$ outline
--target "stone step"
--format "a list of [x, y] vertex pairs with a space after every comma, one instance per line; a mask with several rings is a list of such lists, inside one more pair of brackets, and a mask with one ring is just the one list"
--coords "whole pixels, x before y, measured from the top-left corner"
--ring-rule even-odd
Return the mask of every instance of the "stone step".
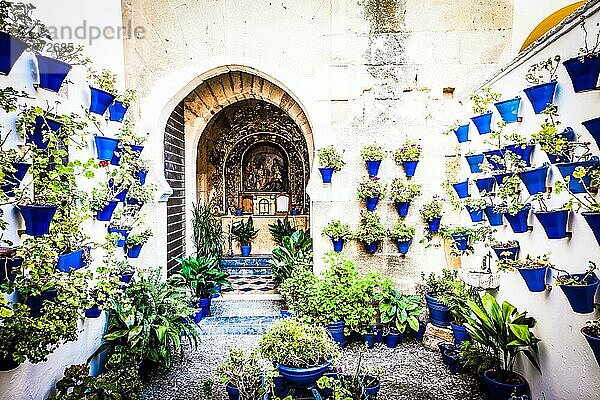
[[199, 324], [199, 332], [203, 335], [258, 335], [263, 334], [272, 323], [280, 319], [280, 316], [219, 316], [217, 317], [209, 317], [202, 320]]
[[228, 278], [232, 287], [223, 288], [223, 294], [250, 295], [273, 294], [277, 294], [276, 284], [271, 275], [233, 275]]
[[245, 257], [223, 257], [221, 260], [221, 267], [223, 271], [228, 273], [231, 275], [271, 275], [271, 270], [270, 265], [271, 255], [257, 255], [259, 256]]
[[232, 317], [255, 316], [280, 316], [280, 308], [283, 304], [283, 300], [279, 294], [237, 295], [230, 295], [224, 294], [223, 296], [213, 299], [211, 303], [211, 316], [216, 317]]

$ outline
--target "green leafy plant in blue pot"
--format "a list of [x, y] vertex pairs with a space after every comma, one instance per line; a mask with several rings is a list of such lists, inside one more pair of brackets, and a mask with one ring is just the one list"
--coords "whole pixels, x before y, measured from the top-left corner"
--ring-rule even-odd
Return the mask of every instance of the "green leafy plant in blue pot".
[[568, 300], [574, 312], [582, 314], [592, 313], [594, 310], [594, 301], [596, 292], [600, 282], [594, 271], [597, 269], [596, 264], [590, 260], [588, 269], [585, 272], [572, 274], [554, 267], [554, 269], [562, 273], [557, 275], [555, 279], [555, 284], [561, 288]]
[[587, 321], [585, 326], [580, 330], [581, 334], [585, 337], [592, 350], [598, 365], [600, 366], [600, 318], [592, 321]]
[[323, 183], [331, 183], [333, 173], [341, 171], [342, 167], [346, 164], [345, 163], [336, 148], [332, 145], [327, 147], [319, 149], [317, 152], [317, 156], [319, 161], [319, 170], [321, 174]]
[[491, 88], [487, 87], [482, 89], [480, 93], [475, 93], [470, 95], [470, 99], [473, 103], [473, 111], [477, 116], [471, 118], [477, 129], [480, 135], [491, 133], [491, 127], [492, 113], [490, 110], [490, 105], [499, 100], [501, 95], [498, 93], [493, 92]]
[[381, 321], [386, 328], [387, 333], [386, 344], [388, 347], [393, 348], [400, 342], [408, 327], [417, 333], [419, 326], [418, 317], [422, 312], [420, 295], [406, 295], [393, 288], [392, 281], [388, 279], [383, 282], [381, 292], [376, 298], [379, 303], [379, 310], [381, 317]]
[[240, 245], [242, 253], [242, 256], [246, 257], [250, 255], [251, 249], [251, 242], [255, 239], [257, 235], [259, 230], [254, 228], [252, 216], [250, 216], [248, 220], [245, 222], [241, 220], [234, 223], [231, 228], [231, 233], [233, 237]]
[[386, 236], [386, 230], [379, 215], [372, 211], [363, 211], [361, 210], [359, 226], [354, 233], [354, 238], [357, 240], [362, 242], [365, 246], [367, 253], [372, 254], [376, 252], [381, 242]]
[[420, 211], [422, 219], [428, 224], [428, 228], [429, 232], [433, 234], [438, 232], [442, 216], [443, 216], [443, 202], [438, 196], [434, 196], [431, 201], [425, 204]]
[[405, 172], [406, 178], [412, 178], [415, 174], [417, 166], [419, 162], [423, 155], [422, 147], [417, 143], [419, 142], [409, 139], [407, 139], [399, 149], [394, 152], [394, 159], [397, 164], [402, 165]]
[[338, 220], [332, 220], [325, 227], [322, 232], [323, 235], [328, 237], [331, 239], [335, 252], [342, 252], [344, 244], [347, 240], [351, 240], [353, 236], [351, 229], [349, 225]]
[[381, 182], [380, 178], [374, 177], [365, 177], [359, 184], [357, 190], [357, 194], [359, 199], [365, 201], [366, 205], [368, 211], [374, 211], [376, 208], [379, 200], [384, 198], [386, 194], [387, 190], [387, 185]]
[[414, 226], [407, 225], [404, 220], [399, 219], [392, 229], [388, 229], [388, 236], [397, 246], [398, 250], [401, 254], [406, 255], [413, 240], [414, 239], [416, 230]]
[[531, 86], [523, 90], [529, 99], [535, 113], [538, 114], [542, 113], [548, 106], [552, 104], [554, 100], [554, 96], [557, 84], [557, 70], [560, 64], [561, 57], [556, 55], [538, 63], [531, 65], [526, 76], [526, 80]]
[[496, 263], [497, 271], [512, 271], [516, 269], [520, 274], [531, 292], [541, 292], [545, 291], [547, 287], [546, 282], [547, 273], [550, 268], [554, 268], [554, 265], [550, 261], [548, 253], [541, 256], [533, 257], [527, 254], [526, 258], [521, 260], [514, 258], [507, 257], [499, 258]]
[[413, 200], [421, 195], [422, 191], [422, 185], [410, 182], [407, 181], [401, 178], [394, 178], [390, 184], [390, 192], [389, 194], [390, 198], [394, 203], [397, 212], [400, 217], [407, 217], [410, 205]]
[[387, 154], [382, 147], [376, 144], [364, 146], [361, 150], [361, 157], [365, 162], [367, 167], [368, 173], [370, 177], [374, 177], [378, 175], [379, 170], [382, 160], [386, 158]]
[[581, 27], [584, 33], [584, 45], [579, 50], [578, 56], [567, 60], [563, 63], [571, 79], [573, 88], [576, 93], [589, 91], [598, 89], [598, 79], [600, 75], [600, 40], [597, 34], [594, 42], [588, 42], [588, 32], [584, 21], [582, 19]]

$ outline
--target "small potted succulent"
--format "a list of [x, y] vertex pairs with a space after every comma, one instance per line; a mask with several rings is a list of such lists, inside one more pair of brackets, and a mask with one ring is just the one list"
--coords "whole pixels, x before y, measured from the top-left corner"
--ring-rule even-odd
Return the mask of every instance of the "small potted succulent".
[[582, 335], [585, 337], [592, 350], [598, 364], [600, 367], [600, 318], [592, 321], [587, 321], [586, 325], [581, 330]]
[[248, 257], [251, 252], [251, 246], [252, 242], [257, 235], [259, 230], [255, 229], [254, 228], [252, 216], [250, 216], [246, 223], [242, 220], [234, 223], [231, 228], [231, 233], [234, 239], [240, 244], [242, 255], [244, 257]]
[[127, 257], [132, 258], [138, 258], [142, 248], [148, 241], [153, 234], [151, 229], [147, 229], [142, 232], [137, 234], [131, 234], [127, 236], [125, 250], [126, 248]]
[[557, 84], [557, 70], [560, 64], [561, 59], [560, 54], [538, 63], [531, 65], [526, 76], [526, 80], [531, 86], [525, 89], [524, 92], [530, 101], [535, 113], [538, 114], [542, 113], [547, 107], [553, 103], [554, 96]]
[[429, 232], [433, 234], [438, 232], [442, 216], [443, 216], [443, 201], [439, 197], [435, 196], [432, 200], [424, 205], [420, 211], [421, 215], [423, 219], [428, 225]]
[[481, 93], [477, 93], [470, 95], [470, 99], [473, 103], [473, 112], [477, 115], [471, 118], [477, 129], [480, 135], [491, 133], [491, 127], [492, 113], [489, 108], [493, 102], [497, 102], [500, 98], [500, 94], [493, 92], [491, 88], [487, 87], [481, 90]]
[[331, 220], [327, 225], [322, 232], [323, 235], [328, 237], [331, 239], [335, 252], [342, 252], [345, 241], [352, 239], [353, 235], [349, 225], [338, 220]]
[[600, 73], [600, 39], [597, 35], [594, 43], [588, 43], [588, 32], [585, 25], [585, 21], [582, 20], [581, 27], [584, 32], [584, 46], [579, 49], [579, 53], [577, 57], [567, 60], [563, 63], [571, 79], [575, 93], [582, 92], [598, 89], [598, 80]]
[[387, 185], [381, 182], [379, 178], [375, 177], [365, 177], [359, 184], [357, 191], [358, 197], [366, 202], [366, 206], [368, 211], [373, 211], [376, 209], [378, 201], [384, 198], [387, 190]]
[[334, 172], [339, 172], [345, 164], [341, 156], [332, 144], [331, 146], [319, 149], [317, 152], [320, 167], [319, 170], [321, 174], [323, 183], [331, 183], [331, 179]]
[[399, 220], [392, 229], [388, 229], [388, 237], [393, 240], [396, 244], [399, 252], [404, 255], [408, 252], [410, 246], [415, 235], [415, 226], [408, 226], [403, 220]]
[[367, 253], [372, 254], [376, 252], [381, 242], [386, 236], [386, 231], [384, 226], [381, 221], [380, 217], [375, 212], [369, 211], [362, 211], [361, 209], [360, 221], [359, 225], [354, 234], [354, 238], [362, 242], [365, 246]]
[[573, 274], [554, 268], [558, 271], [563, 273], [563, 275], [558, 274], [554, 281], [562, 290], [567, 298], [574, 312], [585, 314], [593, 312], [594, 308], [594, 300], [596, 291], [600, 281], [594, 272], [596, 265], [590, 260], [588, 269], [583, 273]]
[[394, 202], [397, 212], [400, 217], [405, 217], [407, 216], [410, 204], [413, 200], [421, 195], [422, 189], [422, 185], [414, 183], [408, 182], [401, 178], [394, 178], [390, 185], [390, 199]]
[[407, 178], [410, 178], [414, 176], [419, 161], [422, 157], [422, 148], [417, 142], [407, 139], [404, 143], [401, 148], [397, 149], [394, 153], [394, 159], [397, 164], [401, 164], [403, 167]]
[[361, 156], [365, 162], [367, 167], [368, 173], [370, 177], [374, 177], [378, 175], [379, 170], [381, 163], [381, 161], [387, 157], [387, 155], [382, 148], [382, 147], [376, 144], [371, 144], [373, 145], [368, 145], [362, 148], [361, 152]]

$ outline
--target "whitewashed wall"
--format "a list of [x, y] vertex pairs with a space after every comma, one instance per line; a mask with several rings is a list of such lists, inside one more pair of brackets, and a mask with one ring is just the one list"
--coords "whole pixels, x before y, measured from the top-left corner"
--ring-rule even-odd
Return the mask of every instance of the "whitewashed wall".
[[[579, 331], [586, 321], [600, 317], [599, 311], [585, 315], [574, 313], [561, 289], [555, 286], [550, 292], [536, 293], [529, 292], [519, 272], [501, 274], [498, 298], [510, 302], [521, 311], [529, 311], [537, 320], [536, 335], [542, 339], [540, 346], [540, 361], [543, 375], [539, 375], [528, 363], [521, 370], [531, 384], [534, 399], [542, 398], [543, 393], [547, 399], [598, 399], [600, 395], [600, 370], [586, 341]], [[525, 75], [530, 65], [558, 54], [565, 60], [577, 56], [577, 50], [583, 42], [583, 34], [576, 21], [568, 25], [534, 49], [510, 64], [504, 72], [496, 75], [485, 86], [490, 86], [505, 99], [521, 96], [522, 100], [519, 114], [524, 121], [507, 125], [506, 133], [514, 131], [529, 138], [533, 132], [537, 132], [544, 119], [544, 115], [535, 115], [530, 103], [522, 91], [526, 86]], [[533, 226], [533, 232], [514, 234], [509, 225], [499, 230], [498, 238], [502, 240], [517, 239], [521, 246], [520, 258], [524, 258], [528, 253], [537, 256], [551, 251], [551, 260], [560, 268], [573, 273], [580, 273], [586, 270], [589, 259], [597, 262], [600, 255], [600, 247], [581, 215], [572, 213], [568, 226], [573, 235], [573, 239], [549, 240], [537, 219], [531, 213], [528, 224]], [[561, 65], [558, 71], [558, 84], [555, 101], [559, 108], [561, 128], [572, 127], [582, 140], [591, 142], [593, 154], [600, 154], [597, 144], [580, 122], [600, 116], [600, 91], [575, 94], [565, 68]], [[484, 147], [475, 127], [471, 124], [470, 136], [473, 141], [460, 147], [463, 156], [469, 148], [478, 154]], [[592, 27], [600, 21], [599, 7], [597, 3], [588, 13], [587, 26]], [[544, 152], [537, 147], [533, 156], [533, 164], [538, 166], [548, 161]], [[476, 255], [464, 258], [463, 263], [467, 266], [479, 265], [483, 251]], [[567, 198], [559, 195], [548, 202], [549, 208], [562, 206]], [[466, 104], [459, 120], [467, 122], [473, 111]], [[553, 183], [562, 177], [556, 167], [552, 167], [549, 182]], [[468, 166], [463, 157], [460, 179], [465, 179], [469, 174]], [[493, 126], [501, 119], [494, 108]], [[469, 221], [468, 215], [463, 211], [463, 222]], [[472, 187], [471, 192], [477, 193], [477, 189]], [[548, 284], [553, 282], [548, 275]]]

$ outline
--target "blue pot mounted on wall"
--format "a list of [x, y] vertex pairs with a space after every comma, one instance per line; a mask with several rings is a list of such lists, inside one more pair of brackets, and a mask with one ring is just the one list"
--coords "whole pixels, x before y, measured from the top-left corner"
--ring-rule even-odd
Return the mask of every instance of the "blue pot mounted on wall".
[[505, 147], [505, 151], [506, 150], [510, 151], [520, 158], [521, 160], [525, 162], [525, 166], [530, 167], [531, 165], [531, 157], [534, 149], [534, 145], [510, 145]]
[[540, 193], [546, 193], [546, 182], [549, 166], [545, 165], [540, 167], [525, 171], [519, 173], [519, 177], [526, 187], [526, 188], [530, 195], [534, 195]]
[[142, 244], [138, 244], [131, 247], [127, 247], [127, 257], [130, 258], [138, 258], [140, 254], [141, 250], [143, 246]]
[[374, 254], [377, 250], [379, 246], [380, 242], [381, 241], [377, 241], [375, 242], [369, 243], [365, 243], [365, 248], [366, 252], [370, 254]]
[[518, 113], [521, 100], [520, 96], [515, 98], [495, 103], [495, 106], [502, 118], [507, 124], [517, 122], [518, 118]]
[[594, 90], [598, 90], [598, 80], [600, 73], [600, 57], [596, 56], [597, 57], [584, 57], [583, 61], [579, 58], [574, 58], [564, 61], [563, 63], [568, 73], [572, 83], [573, 88], [576, 93]]
[[33, 132], [28, 132], [27, 137], [25, 142], [34, 144], [38, 149], [46, 149], [49, 143], [49, 140], [44, 138], [44, 132], [51, 132], [55, 133], [62, 127], [62, 123], [52, 120], [48, 118], [44, 118], [38, 115], [35, 119], [35, 124]]
[[482, 222], [484, 217], [484, 210], [482, 209], [474, 209], [469, 206], [464, 207], [466, 208], [470, 216], [472, 222], [476, 223], [478, 222]]
[[377, 176], [380, 168], [381, 163], [381, 159], [376, 161], [366, 161], [367, 170], [369, 175], [369, 177], [373, 177]]
[[408, 253], [412, 240], [406, 241], [402, 241], [396, 240], [396, 244], [399, 252], [404, 255]]
[[556, 210], [558, 211], [540, 212], [535, 212], [534, 214], [544, 229], [549, 240], [550, 239], [562, 239], [567, 237], [567, 225], [569, 214], [569, 210]]
[[100, 221], [110, 221], [112, 217], [114, 211], [119, 202], [115, 200], [113, 201], [109, 201], [102, 210], [97, 211], [96, 215], [96, 219]]
[[418, 161], [405, 161], [403, 162], [403, 166], [405, 173], [406, 177], [410, 178], [415, 176], [416, 170], [416, 169], [418, 165]]
[[481, 194], [489, 194], [493, 193], [493, 189], [495, 184], [495, 179], [492, 177], [489, 177], [485, 178], [475, 179], [475, 183], [478, 189]]
[[328, 184], [331, 183], [332, 177], [334, 170], [333, 168], [319, 168], [320, 173], [322, 177], [322, 181], [324, 184]]
[[514, 246], [516, 247], [498, 248], [493, 248], [494, 251], [496, 255], [499, 260], [503, 260], [503, 259], [516, 261], [518, 258], [518, 256], [520, 248], [519, 246]]
[[471, 118], [471, 119], [475, 125], [480, 135], [487, 134], [491, 132], [491, 122], [493, 113], [492, 112], [488, 112], [488, 113], [481, 115], [476, 116]]
[[[567, 298], [574, 312], [582, 314], [588, 314], [594, 312], [594, 303], [595, 295], [599, 282], [598, 278], [594, 273], [586, 279], [587, 285], [559, 285]], [[572, 274], [571, 276], [579, 278], [580, 280], [584, 278], [585, 274]]]
[[510, 173], [504, 173], [492, 175], [498, 185], [500, 186], [501, 185], [505, 182], [505, 180], [513, 176], [514, 175], [511, 171]]
[[368, 211], [373, 211], [376, 209], [378, 202], [378, 197], [368, 197], [364, 200], [366, 201], [366, 206]]
[[498, 157], [503, 160], [504, 156], [504, 152], [501, 150], [489, 150], [491, 151], [487, 151], [483, 152], [485, 156], [486, 161], [488, 162], [494, 171], [502, 170], [504, 169], [504, 165], [496, 159]]
[[534, 110], [535, 114], [539, 114], [546, 109], [548, 105], [553, 103], [555, 91], [557, 85], [557, 81], [553, 81], [537, 85], [524, 89], [524, 91], [528, 98]]
[[336, 240], [332, 239], [333, 248], [335, 252], [339, 253], [342, 252], [344, 244], [344, 239], [338, 239]]
[[593, 138], [597, 145], [598, 146], [600, 147], [600, 117], [594, 119], [582, 122], [582, 124], [588, 131]]
[[61, 272], [67, 273], [81, 268], [84, 266], [83, 259], [83, 249], [82, 249], [63, 255], [59, 256], [57, 265], [57, 269]]
[[140, 185], [144, 185], [146, 182], [148, 171], [149, 170], [147, 170], [142, 169], [138, 171], [136, 175], [140, 184]]
[[458, 251], [463, 251], [467, 250], [468, 246], [469, 236], [467, 235], [453, 235], [452, 237], [455, 243], [456, 247]]
[[584, 336], [592, 350], [596, 360], [596, 361], [599, 367], [600, 365], [600, 338], [591, 335], [588, 331], [586, 327], [585, 327], [581, 329], [582, 336], [583, 335]]
[[460, 199], [464, 198], [469, 197], [469, 179], [465, 180], [465, 181], [453, 184], [452, 185], [457, 194]]
[[428, 225], [428, 229], [430, 233], [437, 233], [439, 229], [441, 221], [441, 217], [437, 218], [436, 218], [430, 221], [427, 221]]
[[445, 328], [450, 325], [451, 315], [449, 307], [441, 302], [430, 293], [426, 293], [425, 296], [430, 315], [431, 322], [434, 326], [438, 327]]
[[112, 227], [108, 227], [108, 232], [111, 233], [115, 233], [119, 234], [119, 237], [117, 241], [117, 247], [121, 247], [122, 248], [125, 246], [127, 237], [128, 237], [130, 230], [128, 229], [124, 229]]
[[530, 292], [543, 292], [546, 288], [546, 278], [548, 267], [541, 267], [539, 268], [519, 268], [518, 270], [520, 274], [524, 280]]
[[27, 44], [14, 36], [0, 31], [0, 74], [8, 75], [16, 62], [27, 48]]
[[47, 234], [53, 218], [58, 208], [57, 206], [37, 206], [33, 205], [31, 206], [20, 206], [18, 207], [24, 219], [26, 228], [26, 234], [30, 236], [41, 236]]
[[482, 154], [477, 154], [473, 155], [469, 155], [465, 156], [466, 159], [470, 169], [471, 173], [480, 173], [481, 171], [480, 166], [484, 161], [485, 156]]
[[570, 177], [568, 185], [570, 191], [577, 194], [586, 192], [585, 187], [590, 187], [591, 183], [591, 177], [589, 173], [584, 177], [582, 179], [583, 183], [579, 180], [572, 176], [573, 173], [577, 167], [581, 167], [585, 168], [588, 172], [598, 167], [598, 158], [593, 156], [593, 159], [588, 161], [584, 161], [569, 163], [556, 164], [556, 166], [559, 170], [564, 179], [565, 178]]
[[15, 197], [14, 189], [18, 188], [21, 182], [24, 178], [31, 164], [25, 163], [12, 163], [12, 165], [15, 170], [14, 172], [5, 171], [5, 178], [6, 184], [1, 187], [2, 191], [9, 197]]
[[484, 212], [490, 226], [502, 226], [503, 224], [503, 214], [495, 211], [493, 206], [489, 206], [484, 209]]
[[85, 310], [85, 317], [88, 318], [93, 318], [91, 319], [99, 318], [102, 312], [97, 304], [96, 304], [90, 308]]
[[[125, 144], [124, 147], [128, 147], [127, 148], [132, 154], [134, 158], [139, 158], [143, 149], [144, 149], [144, 146]], [[121, 159], [120, 152], [124, 150], [117, 148], [114, 153], [111, 160], [111, 165], [119, 166], [120, 162], [120, 157]]]
[[36, 296], [30, 295], [26, 299], [25, 303], [30, 309], [30, 315], [35, 318], [40, 317], [44, 301], [56, 302], [58, 294], [57, 290], [53, 289], [49, 289], [41, 292], [41, 294]]
[[408, 215], [408, 211], [410, 206], [410, 202], [395, 202], [395, 206], [398, 214], [400, 217], [405, 217]]
[[514, 233], [524, 233], [528, 231], [528, 218], [530, 209], [530, 205], [528, 207], [518, 212], [517, 214], [513, 215], [506, 213], [504, 215], [511, 227]]
[[45, 89], [55, 92], [58, 92], [68, 74], [73, 67], [69, 64], [53, 58], [44, 56], [36, 53], [36, 57], [38, 65], [39, 79], [39, 87]]
[[91, 96], [91, 100], [89, 110], [92, 114], [93, 113], [100, 115], [104, 115], [108, 108], [113, 102], [115, 98], [115, 96], [103, 90], [90, 86]]
[[100, 160], [109, 161], [111, 160], [116, 149], [119, 143], [119, 139], [101, 136], [95, 136], [94, 138], [97, 151], [97, 158]]
[[465, 124], [467, 125], [462, 125], [457, 128], [456, 128], [454, 132], [456, 136], [459, 143], [463, 143], [468, 141], [469, 128], [469, 124]]
[[251, 246], [249, 245], [245, 246], [240, 246], [241, 248], [241, 252], [243, 257], [248, 257], [250, 255], [251, 251]]
[[124, 106], [122, 102], [120, 101], [114, 101], [109, 107], [109, 117], [110, 121], [117, 122], [122, 122], [129, 107], [128, 106]]
[[591, 229], [597, 241], [598, 245], [600, 245], [600, 213], [586, 212], [582, 212], [581, 214]]

